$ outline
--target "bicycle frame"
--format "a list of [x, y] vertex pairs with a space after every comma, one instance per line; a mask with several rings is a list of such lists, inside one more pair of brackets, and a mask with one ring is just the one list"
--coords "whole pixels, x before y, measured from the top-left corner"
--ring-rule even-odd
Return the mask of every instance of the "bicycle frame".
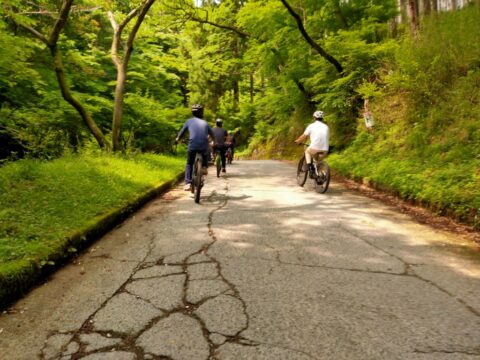
[[[305, 152], [300, 160], [297, 169], [297, 181], [298, 185], [303, 187], [306, 181], [308, 176], [314, 180], [315, 190], [320, 193], [325, 193], [328, 188], [330, 180], [330, 169], [328, 165], [324, 160], [328, 154], [325, 152], [319, 152], [312, 156], [312, 161], [313, 167], [315, 172], [312, 174], [306, 163]], [[305, 148], [308, 146], [304, 143]]]

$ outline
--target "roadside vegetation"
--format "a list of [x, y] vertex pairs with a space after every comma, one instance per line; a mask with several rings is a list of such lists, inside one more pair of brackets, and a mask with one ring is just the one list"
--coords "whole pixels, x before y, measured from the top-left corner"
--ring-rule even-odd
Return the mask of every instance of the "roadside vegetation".
[[[104, 221], [113, 213], [125, 211], [150, 191], [177, 178], [184, 168], [184, 158], [150, 154], [143, 154], [128, 156], [117, 156], [102, 154], [83, 155], [69, 155], [53, 161], [22, 160], [8, 164], [0, 168], [0, 255], [0, 301], [9, 292], [21, 291], [25, 283], [30, 284], [42, 272], [42, 268], [56, 265], [55, 263], [74, 253], [87, 243], [86, 233], [96, 231], [101, 232], [105, 230], [97, 227], [105, 226]], [[21, 289], [15, 289], [16, 283]]]
[[449, 215], [478, 227], [480, 226], [480, 45], [480, 13], [479, 8], [471, 7], [460, 11], [441, 14], [424, 20], [418, 38], [407, 36], [398, 46], [393, 60], [385, 63], [380, 70], [380, 77], [364, 94], [370, 98], [370, 107], [375, 119], [375, 127], [370, 131], [364, 127], [363, 118], [358, 121], [357, 134], [351, 145], [343, 152], [330, 157], [330, 162], [337, 171], [348, 176], [396, 193], [403, 198], [422, 204], [439, 213]]
[[[244, 157], [253, 158], [299, 159], [303, 149], [292, 142], [304, 129], [316, 108], [325, 111], [334, 150], [329, 160], [334, 169], [343, 175], [368, 183], [479, 227], [480, 195], [480, 1], [428, 0], [247, 0], [196, 1], [190, 0], [141, 0], [114, 2], [102, 0], [21, 1], [0, 0], [0, 284], [52, 265], [55, 251], [60, 257], [77, 249], [65, 239], [112, 211], [117, 211], [157, 185], [171, 180], [182, 170], [183, 161], [173, 156], [175, 135], [190, 114], [190, 104], [201, 103], [206, 107], [205, 119], [213, 125], [215, 117], [224, 119], [224, 127], [235, 136]], [[375, 124], [372, 129], [365, 128], [364, 113], [372, 113]]]

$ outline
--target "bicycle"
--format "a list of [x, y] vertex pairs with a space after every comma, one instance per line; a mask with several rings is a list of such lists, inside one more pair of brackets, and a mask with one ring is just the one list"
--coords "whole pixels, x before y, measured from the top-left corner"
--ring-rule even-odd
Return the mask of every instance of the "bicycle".
[[215, 151], [215, 162], [217, 177], [220, 177], [221, 167], [221, 157], [220, 152], [217, 148]]
[[324, 161], [324, 157], [320, 158], [320, 154], [327, 154], [325, 153], [316, 153], [312, 158], [312, 162], [314, 166], [315, 173], [311, 174], [308, 167], [304, 154], [300, 160], [297, 167], [297, 182], [299, 186], [303, 187], [306, 181], [309, 174], [310, 173], [310, 177], [314, 180], [315, 190], [319, 193], [325, 193], [328, 189], [330, 181], [330, 169], [328, 164]]
[[200, 202], [200, 196], [201, 190], [204, 184], [203, 165], [202, 154], [199, 152], [197, 152], [195, 158], [192, 170], [192, 178], [191, 191], [194, 195], [195, 204]]
[[231, 146], [228, 146], [226, 153], [226, 159], [228, 164], [232, 164], [233, 158]]
[[216, 168], [217, 173], [217, 177], [220, 177], [220, 175], [222, 168], [221, 156], [221, 152], [219, 148], [215, 148], [214, 153], [214, 161]]

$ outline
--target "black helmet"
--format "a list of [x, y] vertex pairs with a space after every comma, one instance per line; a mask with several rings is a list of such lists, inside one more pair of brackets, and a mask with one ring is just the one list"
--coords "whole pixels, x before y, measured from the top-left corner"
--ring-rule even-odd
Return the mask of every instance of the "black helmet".
[[204, 108], [203, 105], [199, 104], [193, 104], [191, 108], [192, 114], [197, 117], [202, 118], [203, 116], [203, 112]]
[[223, 124], [223, 120], [219, 118], [216, 119], [216, 123], [219, 127], [220, 126]]

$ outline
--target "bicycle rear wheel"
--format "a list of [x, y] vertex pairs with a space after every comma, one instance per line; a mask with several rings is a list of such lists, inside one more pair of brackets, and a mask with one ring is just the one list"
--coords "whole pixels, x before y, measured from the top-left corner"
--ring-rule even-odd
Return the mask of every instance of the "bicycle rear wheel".
[[297, 181], [298, 185], [303, 187], [306, 181], [308, 173], [307, 165], [306, 163], [305, 156], [303, 156], [300, 160], [298, 164], [297, 171]]
[[318, 175], [316, 179], [315, 180], [315, 188], [316, 192], [320, 193], [324, 193], [328, 190], [330, 179], [330, 169], [327, 163], [320, 161], [317, 165], [317, 171]]
[[200, 199], [200, 195], [202, 186], [202, 170], [203, 172], [202, 165], [202, 160], [198, 157], [195, 162], [194, 169], [194, 173], [195, 171], [196, 175], [193, 181], [195, 203], [199, 203]]
[[232, 151], [231, 148], [228, 148], [226, 153], [227, 163], [230, 164], [231, 164], [233, 159], [232, 155]]

